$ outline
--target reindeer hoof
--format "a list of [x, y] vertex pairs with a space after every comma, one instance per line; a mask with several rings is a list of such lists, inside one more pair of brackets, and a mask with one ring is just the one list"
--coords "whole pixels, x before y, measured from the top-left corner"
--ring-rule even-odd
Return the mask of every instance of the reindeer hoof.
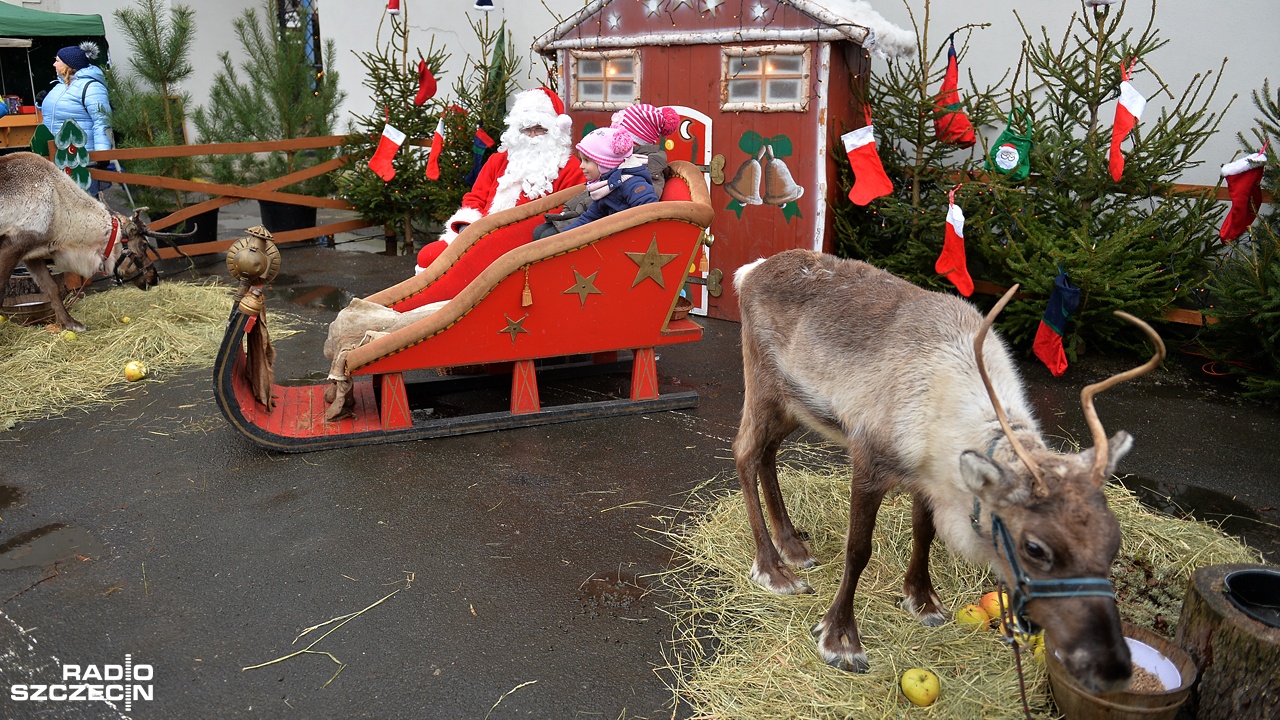
[[[863, 674], [869, 671], [870, 665], [865, 653], [860, 647], [860, 643], [850, 643], [847, 635], [842, 633], [837, 637], [829, 639], [830, 634], [825, 628], [825, 620], [814, 625], [810, 631], [817, 641], [818, 649], [825, 663], [843, 671]], [[859, 648], [854, 650], [855, 645]]]
[[842, 658], [830, 659], [826, 659], [827, 664], [844, 671], [860, 674], [866, 674], [869, 670], [869, 663], [864, 655], [859, 655], [849, 659]]
[[69, 323], [62, 323], [63, 330], [69, 330], [79, 334], [87, 331], [87, 327], [78, 321], [73, 321]]
[[753, 565], [750, 575], [751, 580], [773, 593], [793, 595], [798, 594], [811, 594], [815, 592], [808, 583], [797, 577], [788, 570], [781, 567], [776, 567], [770, 572], [763, 572], [758, 563]]
[[784, 561], [793, 566], [806, 569], [812, 568], [816, 566], [817, 562], [809, 552], [807, 548], [802, 547], [800, 551], [781, 550], [780, 553]]
[[937, 610], [931, 603], [923, 606], [919, 605], [909, 597], [904, 597], [900, 602], [900, 607], [918, 619], [921, 623], [927, 627], [936, 627], [945, 623], [946, 617], [943, 613]]

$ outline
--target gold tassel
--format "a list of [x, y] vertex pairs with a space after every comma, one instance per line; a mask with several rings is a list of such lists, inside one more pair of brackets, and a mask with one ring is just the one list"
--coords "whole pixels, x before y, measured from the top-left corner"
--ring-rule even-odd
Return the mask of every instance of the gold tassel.
[[521, 303], [522, 307], [528, 307], [532, 305], [533, 301], [529, 281], [529, 266], [524, 267], [524, 284]]

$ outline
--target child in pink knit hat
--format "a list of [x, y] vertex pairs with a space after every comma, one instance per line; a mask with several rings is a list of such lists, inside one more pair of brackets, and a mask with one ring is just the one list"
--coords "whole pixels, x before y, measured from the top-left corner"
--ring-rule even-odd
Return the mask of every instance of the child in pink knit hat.
[[[655, 196], [661, 198], [664, 187], [668, 163], [666, 152], [663, 147], [664, 137], [678, 130], [680, 119], [675, 109], [670, 107], [658, 107], [645, 103], [638, 103], [617, 112], [611, 118], [611, 126], [623, 129], [633, 138], [634, 146], [631, 157], [624, 160], [621, 166], [624, 170], [643, 165], [648, 169]], [[560, 213], [548, 215], [547, 219], [562, 232], [572, 221], [583, 213], [591, 201], [591, 196], [584, 192], [568, 200]]]
[[643, 164], [626, 168], [620, 167], [631, 157], [634, 144], [631, 135], [621, 127], [595, 129], [576, 145], [581, 165], [587, 181], [587, 189], [592, 200], [583, 213], [562, 228], [557, 229], [551, 222], [544, 223], [534, 230], [534, 239], [540, 239], [561, 232], [566, 231], [626, 209], [658, 201], [648, 170]]
[[655, 187], [655, 193], [660, 197], [662, 192], [668, 163], [663, 141], [665, 137], [673, 133], [678, 129], [680, 120], [678, 113], [672, 107], [658, 107], [645, 103], [638, 103], [620, 110], [611, 117], [612, 126], [624, 128], [631, 134], [635, 145], [631, 162], [642, 162], [646, 163]]

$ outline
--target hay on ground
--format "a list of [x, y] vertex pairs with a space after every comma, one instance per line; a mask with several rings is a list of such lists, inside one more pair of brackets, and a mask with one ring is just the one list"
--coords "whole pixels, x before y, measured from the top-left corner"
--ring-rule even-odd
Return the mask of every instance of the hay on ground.
[[[898, 607], [911, 547], [911, 497], [900, 493], [887, 497], [878, 515], [872, 557], [861, 577], [855, 600], [855, 613], [871, 670], [858, 676], [825, 665], [809, 632], [831, 603], [843, 569], [844, 538], [848, 521], [848, 469], [779, 468], [780, 481], [792, 521], [810, 534], [810, 545], [822, 565], [800, 573], [817, 592], [801, 596], [776, 596], [749, 580], [754, 551], [741, 494], [696, 493], [686, 508], [694, 519], [664, 532], [684, 564], [659, 576], [662, 583], [674, 596], [675, 643], [665, 672], [676, 696], [700, 718], [758, 720], [806, 718], [1023, 718], [1014, 655], [994, 631], [968, 629], [951, 622], [928, 629]], [[1147, 627], [1167, 625], [1162, 631], [1171, 635], [1190, 572], [1203, 565], [1260, 561], [1260, 555], [1207, 524], [1181, 520], [1149, 512], [1124, 488], [1112, 483], [1106, 493], [1123, 529], [1124, 541], [1113, 572], [1123, 618]], [[996, 587], [990, 570], [953, 558], [939, 541], [933, 548], [930, 564], [935, 587], [950, 613]], [[927, 709], [913, 707], [898, 690], [900, 673], [911, 667], [925, 667], [940, 677], [942, 692], [936, 703]], [[1049, 695], [1045, 665], [1026, 650], [1023, 663], [1032, 713], [1037, 719], [1058, 717]], [[1159, 578], [1158, 587], [1148, 587], [1148, 577]]]
[[[126, 382], [123, 369], [129, 360], [138, 360], [149, 366], [151, 381], [162, 379], [188, 367], [211, 364], [223, 336], [233, 297], [232, 288], [211, 283], [165, 282], [145, 292], [128, 286], [88, 295], [72, 307], [72, 314], [89, 329], [70, 340], [63, 338], [56, 325], [24, 327], [11, 322], [0, 323], [0, 431], [11, 428], [18, 422], [57, 415], [70, 410], [123, 401], [118, 391]], [[288, 323], [279, 315], [270, 315], [273, 335], [278, 339], [288, 335]]]

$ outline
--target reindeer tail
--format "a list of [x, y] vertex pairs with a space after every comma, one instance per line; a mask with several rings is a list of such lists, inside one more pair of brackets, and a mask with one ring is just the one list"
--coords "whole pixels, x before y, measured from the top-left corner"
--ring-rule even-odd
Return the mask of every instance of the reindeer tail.
[[765, 261], [764, 257], [743, 265], [735, 271], [733, 283], [736, 290], [741, 291], [742, 286], [750, 272], [757, 266]]

